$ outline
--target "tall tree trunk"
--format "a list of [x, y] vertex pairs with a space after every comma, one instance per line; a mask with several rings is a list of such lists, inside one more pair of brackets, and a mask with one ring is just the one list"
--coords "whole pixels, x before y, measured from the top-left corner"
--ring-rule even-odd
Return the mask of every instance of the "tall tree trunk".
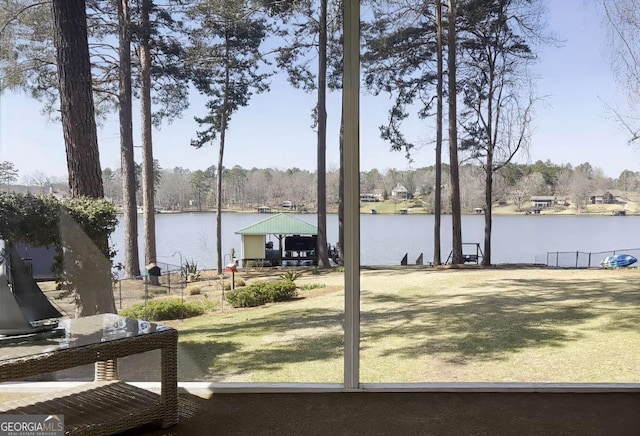
[[59, 79], [60, 107], [66, 151], [70, 193], [72, 197], [86, 196], [96, 198], [104, 197], [102, 181], [92, 88], [92, 80], [87, 37], [86, 5], [84, 0], [69, 1], [65, 0], [52, 0], [52, 7], [55, 34], [54, 41], [57, 52], [57, 63]]
[[[84, 0], [52, 0], [52, 11], [60, 96], [60, 106], [68, 168], [69, 186], [72, 197], [86, 196], [96, 198], [104, 197], [99, 155], [92, 88], [92, 80], [87, 35], [86, 5]], [[115, 302], [112, 294], [110, 269], [111, 260], [104, 254], [108, 252], [109, 239], [105, 238], [89, 245], [100, 250], [96, 252], [87, 252], [72, 241], [65, 241], [75, 252], [76, 257], [91, 256], [95, 263], [95, 268], [85, 268], [83, 277], [79, 277], [79, 283], [91, 284], [89, 286], [78, 286], [77, 291], [82, 304], [81, 315], [89, 315], [97, 313], [115, 312]], [[61, 232], [64, 238], [65, 229], [72, 227], [73, 223], [62, 226]]]
[[140, 277], [138, 243], [137, 212], [135, 178], [135, 168], [133, 148], [132, 117], [131, 64], [131, 32], [128, 0], [117, 0], [119, 20], [119, 113], [122, 181], [124, 212], [124, 239], [125, 251], [124, 256], [126, 277]]
[[[141, 17], [141, 29], [142, 35], [140, 45], [141, 79], [141, 110], [142, 132], [142, 180], [145, 258], [145, 265], [156, 264], [155, 212], [154, 189], [152, 136], [151, 85], [151, 62], [149, 45], [150, 39], [150, 11], [151, 7], [150, 0], [142, 0]], [[159, 278], [155, 276], [149, 276], [150, 284], [159, 285]]]
[[487, 163], [485, 183], [485, 221], [484, 244], [484, 250], [482, 260], [482, 265], [488, 266], [491, 265], [491, 245], [492, 223], [492, 199], [493, 177], [493, 149], [490, 147], [487, 154]]
[[434, 215], [434, 242], [433, 265], [439, 265], [442, 263], [441, 258], [441, 217], [442, 203], [441, 199], [442, 193], [442, 167], [441, 163], [442, 155], [443, 112], [443, 56], [442, 33], [442, 4], [441, 0], [436, 0], [436, 31], [437, 53], [437, 99], [436, 132], [435, 184]]
[[338, 263], [343, 266], [344, 262], [344, 216], [344, 164], [343, 166], [344, 158], [344, 102], [341, 103], [341, 117], [339, 139], [339, 157], [340, 161], [339, 174], [339, 194], [338, 217], [338, 241], [337, 245]]
[[[482, 261], [482, 265], [487, 266], [491, 265], [491, 244], [492, 222], [492, 198], [494, 158], [496, 139], [495, 135], [498, 133], [498, 127], [500, 100], [500, 91], [496, 97], [495, 80], [496, 73], [495, 68], [495, 58], [490, 58], [489, 67], [489, 76], [487, 98], [487, 118], [485, 130], [487, 135], [487, 149], [485, 173], [485, 220], [484, 243], [484, 249]], [[495, 102], [499, 112], [495, 115], [495, 121], [494, 122], [494, 99], [498, 98]], [[495, 131], [493, 129], [495, 122]]]
[[217, 274], [222, 274], [222, 266], [223, 262], [222, 249], [222, 182], [223, 160], [226, 132], [226, 128], [220, 131], [220, 139], [217, 169], [218, 174], [217, 177], [217, 188], [216, 217], [216, 241], [217, 263]]
[[318, 181], [317, 194], [317, 210], [318, 232], [317, 242], [319, 266], [321, 268], [329, 268], [330, 264], [328, 255], [326, 223], [326, 121], [327, 123], [326, 104], [327, 44], [327, 0], [321, 0], [320, 4], [321, 8], [319, 20], [319, 45], [318, 78], [318, 101], [317, 108], [318, 130], [317, 157], [317, 177]]
[[457, 143], [457, 103], [456, 78], [456, 0], [449, 0], [448, 47], [448, 74], [449, 106], [449, 144], [450, 166], [451, 196], [452, 222], [452, 264], [463, 264], [461, 228], [461, 217], [460, 194], [459, 171]]
[[227, 126], [228, 116], [228, 96], [231, 91], [230, 88], [230, 61], [229, 47], [230, 41], [228, 36], [225, 36], [225, 76], [224, 93], [220, 131], [220, 138], [217, 173], [217, 194], [216, 213], [217, 217], [216, 236], [217, 264], [217, 274], [222, 274], [223, 257], [222, 250], [222, 188], [223, 166], [223, 160]]

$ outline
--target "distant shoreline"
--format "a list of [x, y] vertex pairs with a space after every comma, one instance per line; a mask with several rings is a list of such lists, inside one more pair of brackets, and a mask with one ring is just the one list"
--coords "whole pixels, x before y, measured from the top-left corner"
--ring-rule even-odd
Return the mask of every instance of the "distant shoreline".
[[[492, 210], [492, 216], [568, 216], [572, 217], [579, 216], [611, 216], [616, 218], [620, 216], [640, 216], [640, 211], [636, 212], [625, 211], [624, 215], [617, 216], [613, 214], [613, 210], [582, 211], [578, 213], [574, 210], [563, 211], [549, 210], [542, 209], [539, 214], [529, 213], [522, 211], [504, 210], [504, 208], [497, 207]], [[258, 208], [243, 208], [239, 209], [231, 208], [223, 208], [222, 213], [259, 214], [267, 216], [279, 213], [284, 213], [310, 215], [315, 215], [316, 211], [308, 211], [304, 212], [278, 209], [274, 208], [271, 212], [258, 212]], [[386, 216], [395, 215], [433, 215], [435, 214], [416, 208], [407, 208], [408, 212], [403, 214], [399, 210], [395, 211], [379, 211], [375, 208], [366, 209], [361, 207], [360, 215], [382, 215]], [[155, 215], [170, 214], [203, 213], [215, 213], [216, 209], [207, 209], [197, 210], [186, 209], [182, 210], [158, 210]], [[467, 216], [483, 216], [483, 213], [463, 212], [462, 215]], [[328, 210], [327, 215], [335, 215], [339, 212], [335, 210]], [[370, 209], [376, 209], [376, 213], [372, 213]], [[447, 216], [451, 213], [443, 213], [442, 216]], [[119, 209], [118, 214], [124, 214]], [[142, 211], [137, 213], [142, 216]]]
[[[525, 216], [529, 215], [542, 216], [629, 216], [640, 215], [640, 204], [632, 201], [626, 201], [625, 203], [607, 204], [590, 204], [578, 211], [574, 205], [549, 207], [545, 208], [523, 207], [518, 208], [515, 204], [510, 203], [504, 204], [497, 204], [492, 207], [492, 216]], [[431, 205], [419, 199], [410, 199], [401, 201], [389, 200], [374, 202], [360, 202], [360, 214], [385, 215], [435, 215], [426, 209], [431, 210]], [[252, 205], [252, 206], [228, 204], [221, 209], [225, 213], [248, 213], [269, 215], [279, 213], [306, 214], [316, 215], [316, 210], [303, 205], [297, 208], [293, 204], [291, 207], [262, 205]], [[215, 208], [201, 208], [192, 207], [179, 210], [166, 210], [156, 208], [156, 214], [197, 213], [216, 213]], [[483, 216], [482, 208], [478, 207], [473, 210], [464, 212], [461, 214], [467, 216], [474, 215]], [[332, 203], [326, 210], [329, 215], [338, 213], [337, 205]], [[144, 213], [139, 205], [138, 214]], [[118, 214], [124, 213], [119, 209]], [[450, 213], [443, 213], [443, 215], [450, 215]]]

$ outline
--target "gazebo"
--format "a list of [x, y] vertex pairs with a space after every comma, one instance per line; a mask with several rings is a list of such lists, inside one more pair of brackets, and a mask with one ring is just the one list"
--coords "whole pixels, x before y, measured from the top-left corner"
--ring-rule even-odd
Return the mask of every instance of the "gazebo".
[[[297, 265], [304, 266], [317, 265], [317, 227], [286, 214], [280, 213], [234, 232], [242, 237], [241, 259], [243, 267], [251, 263], [267, 266], [288, 265]], [[272, 235], [278, 238], [278, 246], [276, 250], [266, 242], [266, 235]]]

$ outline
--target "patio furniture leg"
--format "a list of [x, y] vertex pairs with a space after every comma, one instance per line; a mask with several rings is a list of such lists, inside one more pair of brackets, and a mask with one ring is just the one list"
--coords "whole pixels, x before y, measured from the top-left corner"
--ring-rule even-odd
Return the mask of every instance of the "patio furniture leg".
[[161, 349], [161, 393], [162, 403], [165, 410], [165, 417], [161, 424], [163, 428], [167, 428], [178, 423], [178, 406], [177, 367], [177, 350], [178, 334], [175, 330], [170, 343]]
[[100, 361], [95, 363], [95, 381], [110, 381], [119, 380], [119, 377], [117, 363], [117, 359], [110, 359], [112, 360]]

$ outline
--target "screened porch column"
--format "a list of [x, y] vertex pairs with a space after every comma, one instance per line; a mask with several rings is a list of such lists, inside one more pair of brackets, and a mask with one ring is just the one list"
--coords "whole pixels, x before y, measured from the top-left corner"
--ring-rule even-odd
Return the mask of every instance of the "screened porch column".
[[360, 221], [359, 198], [359, 123], [360, 25], [360, 0], [348, 0], [343, 2], [344, 14], [344, 65], [343, 88], [344, 132], [344, 151], [342, 164], [344, 171], [344, 241], [345, 317], [344, 384], [346, 390], [355, 390], [359, 388], [359, 354], [360, 332]]

